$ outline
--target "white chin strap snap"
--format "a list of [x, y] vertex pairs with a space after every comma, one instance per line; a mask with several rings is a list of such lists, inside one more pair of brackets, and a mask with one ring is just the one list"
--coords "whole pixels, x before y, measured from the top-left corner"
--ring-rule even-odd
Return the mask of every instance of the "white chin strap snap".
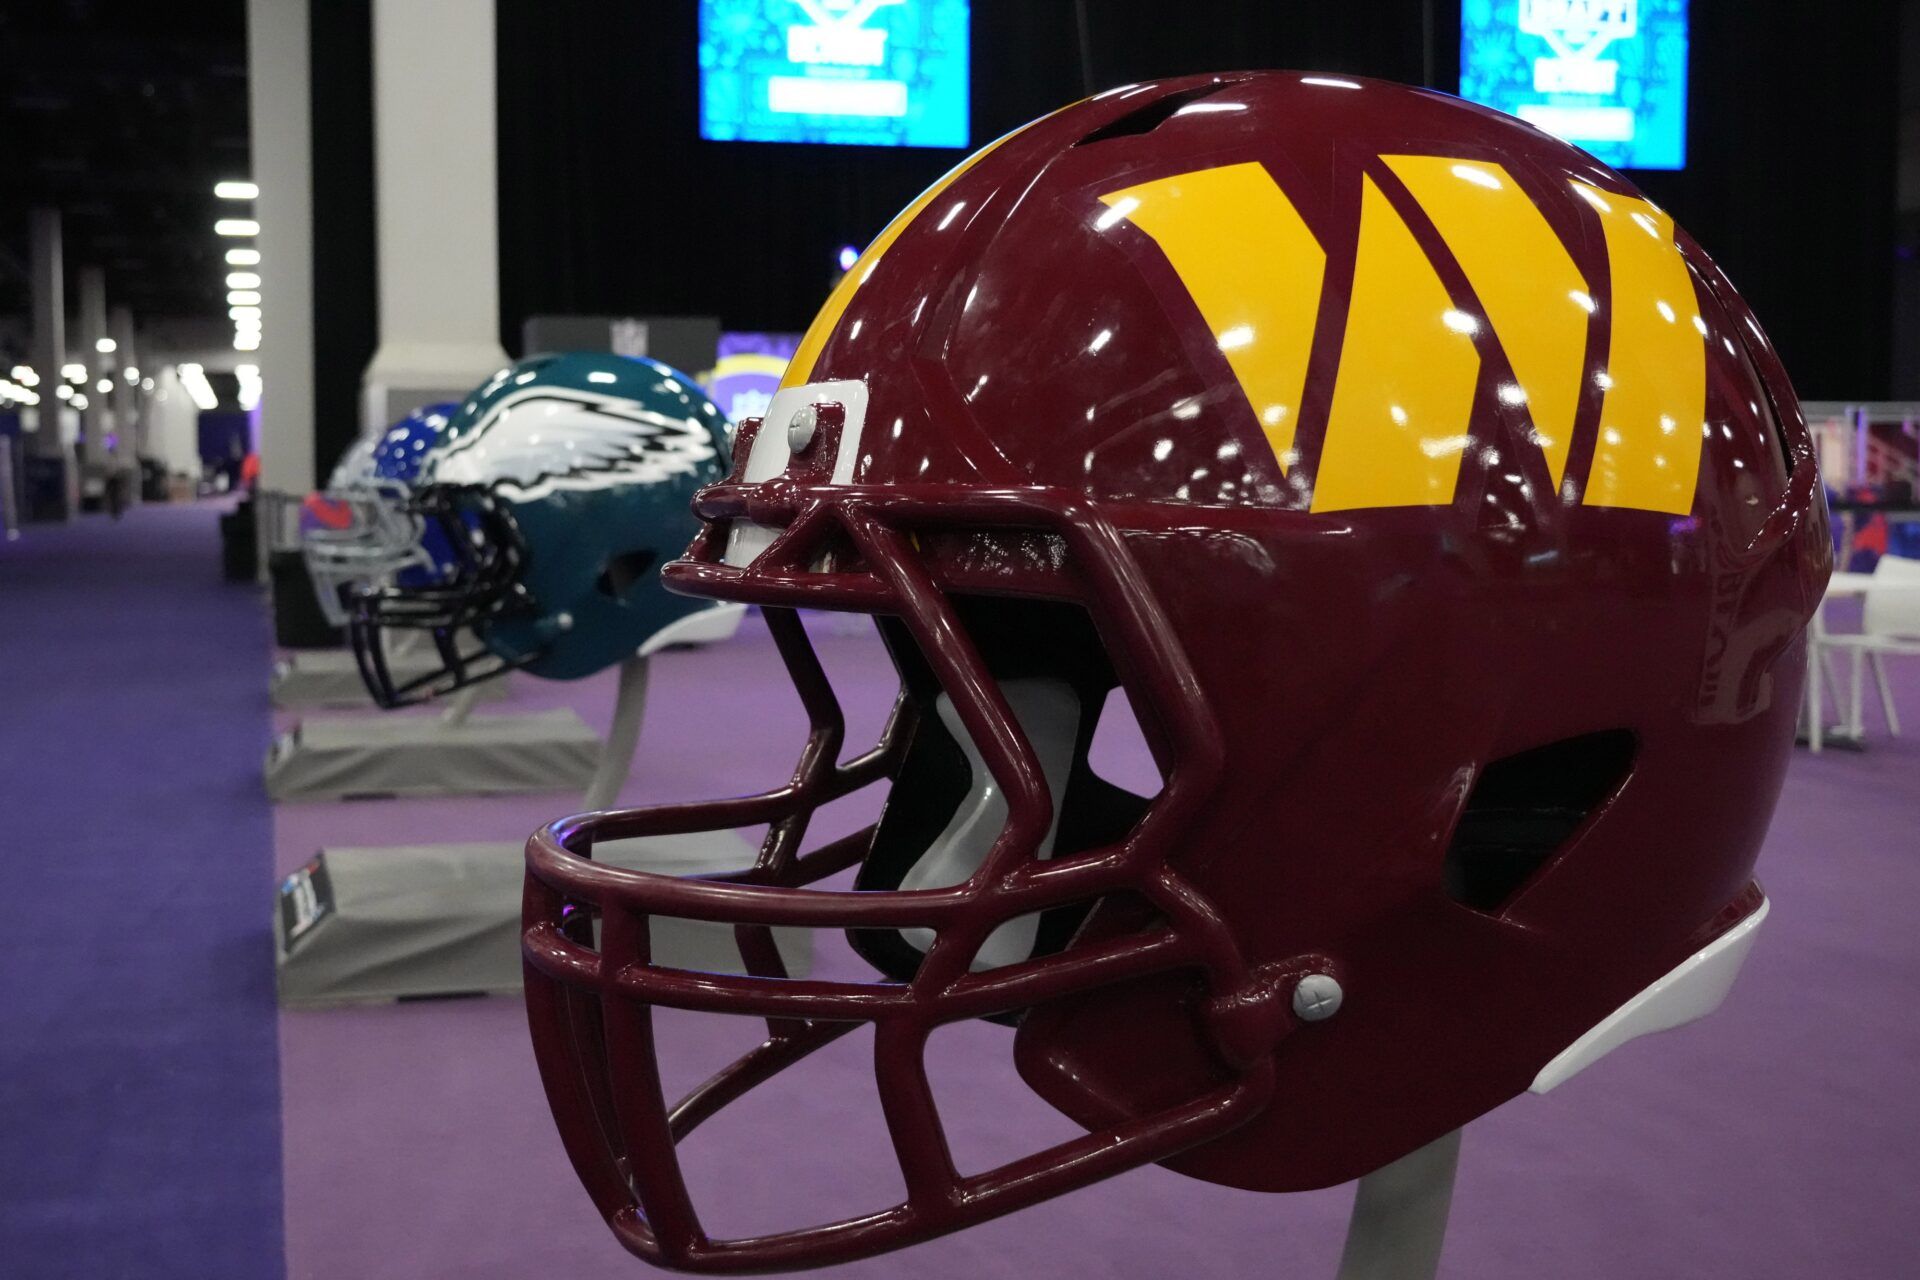
[[[1009, 807], [1002, 788], [989, 772], [949, 698], [944, 692], [935, 701], [940, 720], [968, 758], [972, 786], [943, 831], [908, 871], [899, 888], [906, 890], [937, 889], [962, 883], [980, 867], [1007, 822]], [[1080, 712], [1079, 701], [1068, 682], [1047, 677], [1002, 681], [1000, 688], [1039, 761], [1052, 799], [1052, 821], [1036, 855], [1044, 860], [1051, 855], [1076, 741]], [[972, 960], [972, 971], [991, 969], [1030, 958], [1036, 941], [1039, 918], [1037, 913], [1008, 921], [989, 935]], [[934, 930], [905, 928], [900, 936], [923, 953], [932, 945]]]
[[[860, 450], [868, 399], [866, 383], [855, 380], [835, 380], [777, 390], [763, 416], [763, 425], [754, 437], [741, 480], [756, 485], [785, 473], [793, 456], [813, 448], [817, 422], [813, 405], [832, 402], [842, 406], [843, 416], [838, 453], [832, 466], [830, 482], [837, 485], [851, 484]], [[742, 518], [732, 521], [722, 562], [733, 567], [748, 567], [775, 540], [779, 531]]]

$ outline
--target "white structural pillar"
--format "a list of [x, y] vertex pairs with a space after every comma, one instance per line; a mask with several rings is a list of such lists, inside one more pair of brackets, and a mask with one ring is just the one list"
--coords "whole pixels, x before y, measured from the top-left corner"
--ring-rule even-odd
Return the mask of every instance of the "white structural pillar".
[[112, 398], [117, 444], [114, 451], [118, 466], [130, 472], [127, 489], [128, 501], [137, 501], [139, 496], [138, 466], [142, 450], [143, 428], [140, 396], [137, 381], [128, 381], [127, 373], [139, 370], [133, 317], [130, 307], [122, 304], [109, 308], [108, 331], [115, 343]]
[[109, 459], [104, 440], [110, 429], [111, 411], [110, 395], [100, 393], [97, 384], [104, 371], [112, 366], [98, 349], [100, 341], [108, 337], [108, 326], [104, 269], [90, 264], [81, 268], [78, 277], [79, 307], [79, 334], [70, 356], [71, 361], [84, 366], [88, 372], [81, 389], [89, 405], [83, 416], [84, 430], [81, 453], [83, 465], [102, 465]]
[[232, 246], [259, 248], [262, 261], [253, 270], [262, 277], [262, 336], [260, 349], [250, 357], [261, 369], [262, 393], [259, 424], [262, 488], [273, 492], [304, 493], [314, 489], [315, 411], [312, 185], [311, 73], [308, 0], [248, 0], [248, 33], [252, 176], [260, 191], [252, 206], [261, 231], [255, 241], [233, 240]]
[[372, 8], [380, 344], [363, 377], [362, 431], [377, 429], [428, 403], [461, 398], [507, 361], [498, 341], [498, 262], [494, 0], [374, 0]]
[[30, 212], [30, 285], [33, 328], [29, 360], [39, 379], [40, 404], [33, 409], [34, 429], [26, 444], [27, 454], [37, 460], [34, 466], [45, 477], [59, 461], [62, 470], [57, 483], [49, 483], [28, 511], [29, 518], [63, 520], [71, 514], [72, 457], [61, 432], [66, 404], [56, 396], [66, 352], [63, 248], [60, 215], [56, 208], [36, 208]]
[[33, 329], [30, 362], [39, 378], [40, 403], [30, 449], [38, 457], [57, 457], [63, 453], [59, 424], [61, 402], [55, 396], [66, 351], [63, 253], [60, 214], [56, 208], [35, 208], [30, 215], [30, 280]]
[[180, 381], [174, 364], [163, 364], [152, 374], [155, 384], [154, 392], [146, 398], [143, 417], [148, 449], [166, 468], [170, 475], [198, 476], [201, 468], [198, 446], [198, 410]]

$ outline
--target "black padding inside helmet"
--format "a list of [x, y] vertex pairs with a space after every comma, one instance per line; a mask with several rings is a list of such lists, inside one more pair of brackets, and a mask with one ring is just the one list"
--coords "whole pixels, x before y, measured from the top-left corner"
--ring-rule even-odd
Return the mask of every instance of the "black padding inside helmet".
[[[1059, 858], [1115, 842], [1132, 829], [1150, 802], [1096, 776], [1086, 760], [1102, 706], [1117, 682], [1099, 637], [1083, 609], [1055, 602], [963, 597], [954, 601], [966, 631], [997, 680], [1049, 677], [1072, 684], [1082, 710], [1051, 857]], [[895, 890], [946, 827], [975, 785], [966, 754], [940, 719], [934, 706], [942, 688], [919, 648], [898, 618], [881, 618], [879, 627], [902, 677], [903, 688], [919, 712], [915, 732], [886, 803], [872, 846], [854, 881], [858, 890]], [[917, 971], [923, 953], [894, 930], [848, 930], [853, 949], [885, 975], [905, 982]], [[1035, 955], [1063, 950], [1093, 904], [1059, 907], [1041, 914]]]
[[641, 548], [622, 553], [611, 557], [596, 582], [599, 591], [616, 600], [623, 598], [633, 587], [642, 581], [645, 575], [658, 559], [657, 553], [651, 548]]

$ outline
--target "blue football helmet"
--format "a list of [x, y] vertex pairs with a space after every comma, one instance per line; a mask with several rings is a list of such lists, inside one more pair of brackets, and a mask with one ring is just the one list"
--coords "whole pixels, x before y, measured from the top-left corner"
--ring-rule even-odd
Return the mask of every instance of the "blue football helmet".
[[[450, 561], [354, 592], [350, 635], [370, 692], [383, 707], [412, 704], [518, 668], [549, 679], [576, 679], [675, 641], [713, 638], [730, 630], [739, 610], [670, 594], [660, 585], [658, 567], [684, 549], [698, 527], [689, 507], [695, 489], [722, 479], [728, 470], [726, 419], [691, 378], [652, 360], [594, 353], [532, 356], [497, 374], [474, 392], [423, 450], [409, 506], [423, 549], [437, 536]], [[393, 628], [429, 632], [441, 661], [433, 671], [399, 684], [388, 669], [382, 635]]]
[[447, 403], [423, 407], [378, 435], [362, 437], [340, 458], [324, 490], [305, 499], [301, 516], [302, 547], [320, 608], [332, 626], [345, 627], [351, 622], [347, 596], [359, 587], [412, 575], [415, 582], [447, 570], [454, 554], [437, 530], [426, 530], [409, 509], [411, 489], [427, 450], [445, 429], [458, 405]]

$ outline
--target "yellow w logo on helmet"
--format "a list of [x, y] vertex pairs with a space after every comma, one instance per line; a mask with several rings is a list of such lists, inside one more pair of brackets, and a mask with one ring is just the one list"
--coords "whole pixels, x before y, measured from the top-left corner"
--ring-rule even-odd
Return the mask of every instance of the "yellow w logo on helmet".
[[[1562, 487], [1590, 366], [1602, 398], [1582, 503], [1683, 514], [1693, 505], [1705, 410], [1705, 326], [1670, 217], [1646, 201], [1571, 183], [1600, 221], [1610, 279], [1590, 282], [1528, 194], [1499, 163], [1401, 154], [1381, 158], [1445, 243], [1473, 298], [1456, 298], [1394, 203], [1372, 177], [1364, 177], [1352, 279], [1325, 433], [1314, 472], [1313, 511], [1451, 503], [1481, 386], [1484, 342], [1496, 341], [1512, 376], [1490, 389], [1511, 411], [1523, 410], [1554, 486]], [[1199, 170], [1108, 193], [1106, 219], [1131, 221], [1155, 241], [1183, 282], [1236, 376], [1284, 471], [1300, 463], [1295, 437], [1315, 341], [1328, 255], [1264, 166], [1246, 163]], [[1593, 342], [1603, 343], [1604, 361], [1588, 359]]]

